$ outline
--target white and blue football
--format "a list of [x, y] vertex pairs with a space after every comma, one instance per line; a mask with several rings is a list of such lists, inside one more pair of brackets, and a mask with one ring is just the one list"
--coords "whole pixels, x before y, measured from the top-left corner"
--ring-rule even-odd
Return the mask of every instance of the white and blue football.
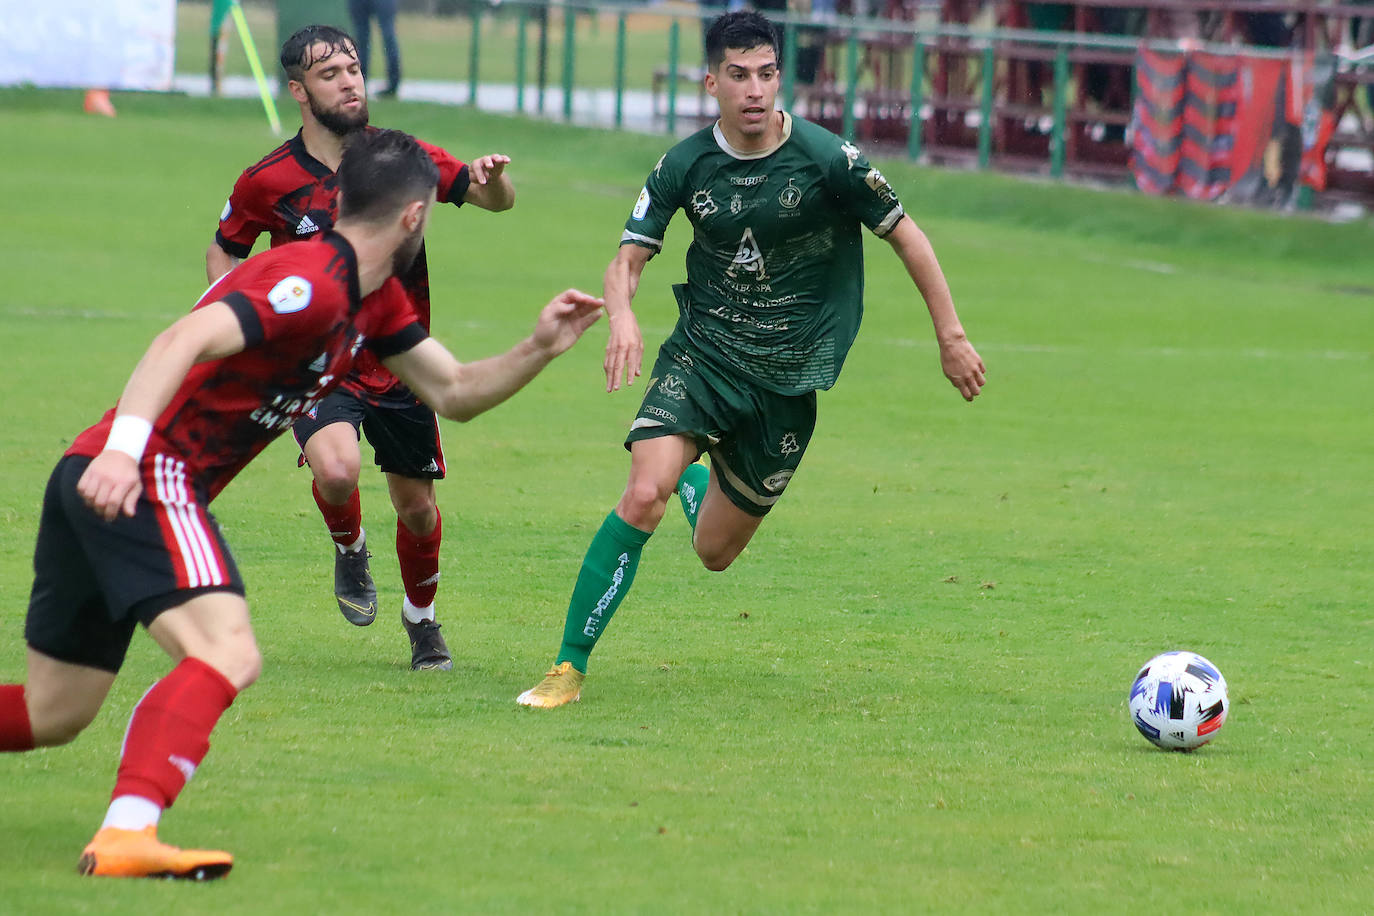
[[1149, 660], [1139, 671], [1130, 689], [1129, 708], [1133, 723], [1145, 738], [1160, 748], [1175, 750], [1193, 750], [1214, 738], [1225, 722], [1229, 706], [1227, 684], [1219, 669], [1204, 657], [1190, 651], [1174, 651], [1159, 655]]

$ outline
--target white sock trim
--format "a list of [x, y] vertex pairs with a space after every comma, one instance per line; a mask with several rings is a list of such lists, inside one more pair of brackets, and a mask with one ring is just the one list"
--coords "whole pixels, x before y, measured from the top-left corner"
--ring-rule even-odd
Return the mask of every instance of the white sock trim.
[[424, 607], [416, 607], [407, 596], [403, 601], [403, 616], [409, 623], [416, 624], [425, 621], [433, 621], [435, 617], [434, 602]]
[[163, 808], [156, 803], [144, 797], [132, 795], [123, 795], [112, 800], [101, 827], [113, 827], [125, 830], [141, 830], [151, 825], [158, 825]]
[[365, 545], [365, 529], [360, 528], [360, 533], [357, 539], [347, 546], [339, 545], [336, 541], [336, 546], [341, 553], [352, 553], [361, 550]]

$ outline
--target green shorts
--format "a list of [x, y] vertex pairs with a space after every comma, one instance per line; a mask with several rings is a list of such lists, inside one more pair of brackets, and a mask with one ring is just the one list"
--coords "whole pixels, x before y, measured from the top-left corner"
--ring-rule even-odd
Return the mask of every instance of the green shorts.
[[781, 395], [724, 372], [670, 339], [660, 349], [641, 406], [624, 444], [676, 434], [687, 437], [711, 457], [712, 470], [726, 496], [744, 512], [760, 517], [766, 515], [782, 494], [808, 446], [816, 422], [816, 394]]

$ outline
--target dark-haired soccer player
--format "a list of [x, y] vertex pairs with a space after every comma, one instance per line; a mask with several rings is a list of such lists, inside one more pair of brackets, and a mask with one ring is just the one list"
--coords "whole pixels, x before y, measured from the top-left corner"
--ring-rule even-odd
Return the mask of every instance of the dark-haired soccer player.
[[[439, 557], [443, 528], [433, 483], [446, 473], [438, 426], [432, 411], [377, 360], [364, 356], [336, 392], [298, 422], [293, 431], [312, 473], [313, 494], [335, 545], [335, 597], [347, 621], [363, 627], [375, 620], [378, 599], [369, 566], [358, 485], [361, 463], [360, 434], [366, 434], [385, 477], [397, 517], [395, 543], [404, 592], [402, 622], [410, 640], [412, 669], [450, 669], [451, 656], [439, 629], [434, 606], [440, 574]], [[222, 213], [214, 242], [207, 252], [207, 272], [211, 283], [250, 252], [259, 234], [267, 233], [273, 246], [314, 236], [332, 226], [336, 209], [336, 168], [351, 136], [368, 128], [367, 96], [352, 37], [331, 26], [311, 26], [294, 33], [283, 45], [280, 58], [303, 121], [299, 133], [241, 174]], [[466, 165], [439, 147], [421, 143], [439, 169], [437, 201], [498, 211], [513, 206], [515, 191], [505, 170], [509, 157], [489, 154]], [[400, 277], [425, 328], [430, 327], [429, 278], [423, 247], [413, 266]]]
[[[832, 387], [860, 324], [863, 292], [862, 227], [888, 242], [909, 272], [932, 317], [944, 374], [968, 401], [984, 386], [984, 364], [966, 338], [941, 269], [926, 236], [905, 213], [894, 190], [855, 146], [819, 127], [774, 108], [780, 77], [777, 33], [766, 19], [754, 12], [736, 12], [718, 18], [707, 32], [705, 89], [719, 102], [720, 120], [671, 148], [655, 166], [626, 223], [618, 253], [606, 270], [604, 285], [610, 336], [604, 366], [608, 392], [640, 375], [643, 341], [631, 304], [646, 262], [660, 250], [671, 218], [681, 209], [692, 226], [693, 240], [686, 254], [686, 283], [673, 287], [680, 319], [659, 354], [625, 445], [632, 455], [627, 487], [591, 542], [573, 591], [560, 650], [546, 678], [517, 698], [523, 706], [556, 707], [579, 699], [590, 653], [632, 584], [640, 555], [676, 490], [693, 530], [693, 548], [708, 570], [725, 570], [742, 551], [782, 495], [807, 448], [816, 419], [816, 390]], [[710, 454], [710, 469], [696, 462], [704, 451]]]
[[258, 677], [261, 665], [239, 572], [207, 505], [257, 453], [340, 384], [360, 352], [377, 355], [444, 416], [466, 421], [514, 394], [598, 318], [600, 300], [569, 289], [543, 308], [532, 335], [502, 355], [462, 365], [428, 335], [396, 278], [416, 257], [434, 197], [438, 169], [411, 136], [386, 130], [355, 139], [339, 166], [340, 210], [335, 231], [253, 257], [211, 287], [191, 312], [157, 336], [134, 370], [115, 408], [79, 436], [58, 463], [44, 497], [34, 563], [35, 575], [26, 622], [27, 682], [0, 686], [0, 752], [68, 743], [94, 719], [117, 675], [137, 624], [142, 623], [174, 663], [135, 706], [123, 744], [115, 786], [106, 819], [79, 859], [82, 874], [216, 878], [231, 869], [232, 857], [226, 852], [180, 849], [159, 842], [156, 827], [207, 753], [210, 733], [235, 697]]

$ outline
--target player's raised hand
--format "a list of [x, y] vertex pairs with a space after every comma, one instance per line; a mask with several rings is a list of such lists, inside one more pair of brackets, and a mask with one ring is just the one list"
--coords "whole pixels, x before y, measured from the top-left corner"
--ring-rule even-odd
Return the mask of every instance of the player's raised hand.
[[491, 154], [480, 157], [469, 163], [469, 172], [472, 181], [479, 185], [485, 185], [489, 181], [497, 179], [502, 175], [507, 164], [511, 161], [509, 156], [501, 154]]
[[619, 390], [623, 382], [627, 387], [641, 374], [644, 346], [641, 332], [634, 314], [627, 310], [609, 317], [610, 330], [604, 362], [608, 393]]
[[965, 336], [957, 339], [940, 343], [940, 354], [943, 372], [966, 401], [972, 401], [986, 383], [984, 363]]
[[107, 448], [93, 459], [78, 482], [77, 491], [87, 506], [107, 522], [113, 521], [121, 511], [127, 516], [133, 517], [137, 501], [142, 491], [142, 486], [138, 462], [127, 453]]
[[541, 312], [533, 336], [535, 344], [555, 356], [565, 351], [573, 345], [589, 327], [599, 319], [604, 303], [602, 299], [575, 289], [570, 289], [561, 293], [548, 303]]

